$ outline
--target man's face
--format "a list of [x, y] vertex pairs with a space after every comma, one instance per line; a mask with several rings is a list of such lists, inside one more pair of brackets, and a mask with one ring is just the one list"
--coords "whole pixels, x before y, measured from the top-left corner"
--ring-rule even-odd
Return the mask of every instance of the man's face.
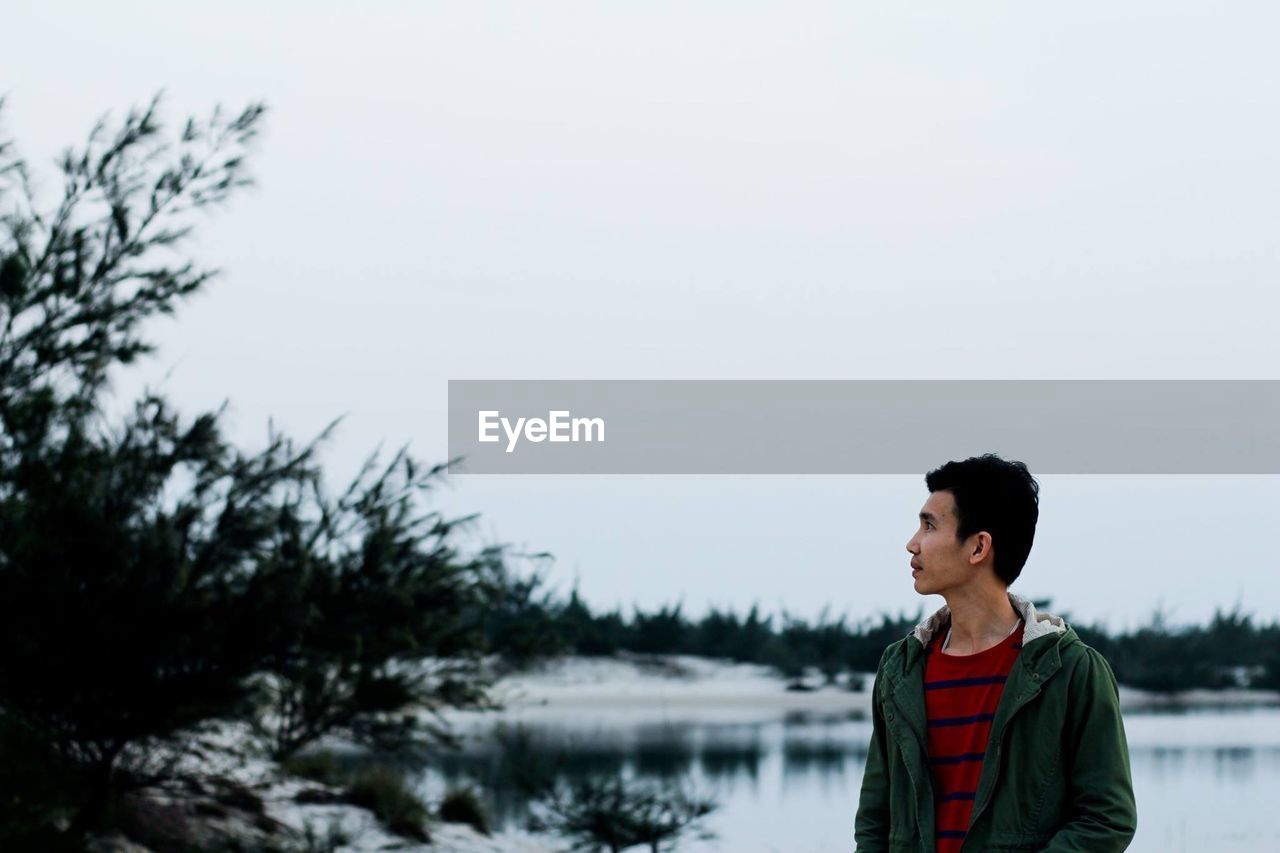
[[970, 582], [975, 576], [975, 567], [969, 563], [968, 542], [957, 541], [956, 534], [958, 526], [953, 495], [949, 491], [941, 490], [931, 493], [919, 513], [919, 528], [905, 547], [912, 554], [911, 563], [915, 591], [922, 595], [939, 594]]

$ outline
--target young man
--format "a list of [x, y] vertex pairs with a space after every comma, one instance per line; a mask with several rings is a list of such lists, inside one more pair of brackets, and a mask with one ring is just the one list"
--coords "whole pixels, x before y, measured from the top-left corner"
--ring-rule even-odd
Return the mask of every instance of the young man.
[[1093, 853], [1125, 850], [1136, 831], [1136, 809], [1116, 681], [1107, 661], [1059, 617], [1038, 612], [1030, 601], [1008, 592], [1030, 553], [1038, 514], [1039, 486], [1024, 464], [989, 455], [947, 464], [925, 476], [930, 495], [919, 514], [919, 527], [906, 546], [917, 593], [942, 595], [947, 603], [904, 638], [889, 646], [879, 663], [872, 694], [872, 735], [855, 826], [857, 851], [1083, 851]]

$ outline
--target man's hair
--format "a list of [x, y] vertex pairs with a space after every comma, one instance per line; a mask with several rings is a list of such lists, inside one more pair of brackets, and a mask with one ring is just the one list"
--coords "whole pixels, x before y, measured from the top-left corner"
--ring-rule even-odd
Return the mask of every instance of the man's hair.
[[994, 550], [993, 567], [996, 574], [1007, 585], [1012, 584], [1019, 576], [1031, 550], [1038, 516], [1039, 485], [1023, 462], [1004, 460], [993, 453], [958, 461], [951, 461], [927, 474], [925, 480], [930, 493], [947, 490], [954, 496], [957, 520], [957, 538], [961, 541], [978, 532], [985, 531], [992, 536]]

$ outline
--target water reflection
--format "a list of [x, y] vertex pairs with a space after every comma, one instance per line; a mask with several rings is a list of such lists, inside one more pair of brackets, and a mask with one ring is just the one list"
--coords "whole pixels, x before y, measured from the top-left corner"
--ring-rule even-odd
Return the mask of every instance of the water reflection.
[[[418, 768], [424, 791], [434, 797], [450, 786], [471, 782], [487, 793], [496, 825], [505, 829], [523, 826], [529, 814], [528, 786], [521, 781], [535, 776], [567, 784], [598, 773], [665, 782], [692, 781], [721, 804], [711, 823], [719, 840], [682, 843], [680, 850], [763, 850], [846, 851], [852, 847], [852, 825], [871, 726], [862, 714], [788, 714], [770, 722], [720, 724], [703, 721], [620, 724], [500, 725], [476, 731], [461, 750], [436, 756]], [[1223, 711], [1129, 713], [1124, 717], [1139, 808], [1139, 834], [1130, 850], [1280, 850], [1280, 832], [1268, 819], [1280, 791], [1280, 708]]]
[[803, 740], [785, 740], [782, 751], [784, 777], [794, 777], [799, 775], [824, 777], [832, 775], [844, 775], [850, 757], [857, 752], [851, 744], [827, 740], [815, 742]]
[[700, 768], [704, 776], [714, 781], [727, 782], [743, 779], [753, 782], [758, 779], [763, 751], [759, 743], [712, 743], [703, 746], [699, 753]]

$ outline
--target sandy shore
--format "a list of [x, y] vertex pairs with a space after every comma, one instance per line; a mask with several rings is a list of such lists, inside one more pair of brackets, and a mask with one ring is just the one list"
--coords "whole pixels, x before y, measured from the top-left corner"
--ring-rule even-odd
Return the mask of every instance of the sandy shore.
[[[501, 680], [494, 694], [505, 705], [501, 712], [453, 714], [450, 718], [465, 727], [476, 722], [501, 719], [566, 722], [582, 718], [620, 720], [678, 717], [729, 722], [775, 719], [786, 714], [802, 712], [818, 716], [855, 717], [869, 713], [871, 674], [863, 674], [867, 691], [853, 691], [842, 685], [824, 686], [816, 673], [806, 680], [809, 690], [793, 691], [767, 667], [686, 656], [657, 657], [630, 655], [613, 658], [564, 658]], [[1171, 696], [1120, 686], [1121, 706], [1131, 712], [1176, 707], [1231, 708], [1280, 705], [1280, 692], [1256, 690], [1188, 691]]]

